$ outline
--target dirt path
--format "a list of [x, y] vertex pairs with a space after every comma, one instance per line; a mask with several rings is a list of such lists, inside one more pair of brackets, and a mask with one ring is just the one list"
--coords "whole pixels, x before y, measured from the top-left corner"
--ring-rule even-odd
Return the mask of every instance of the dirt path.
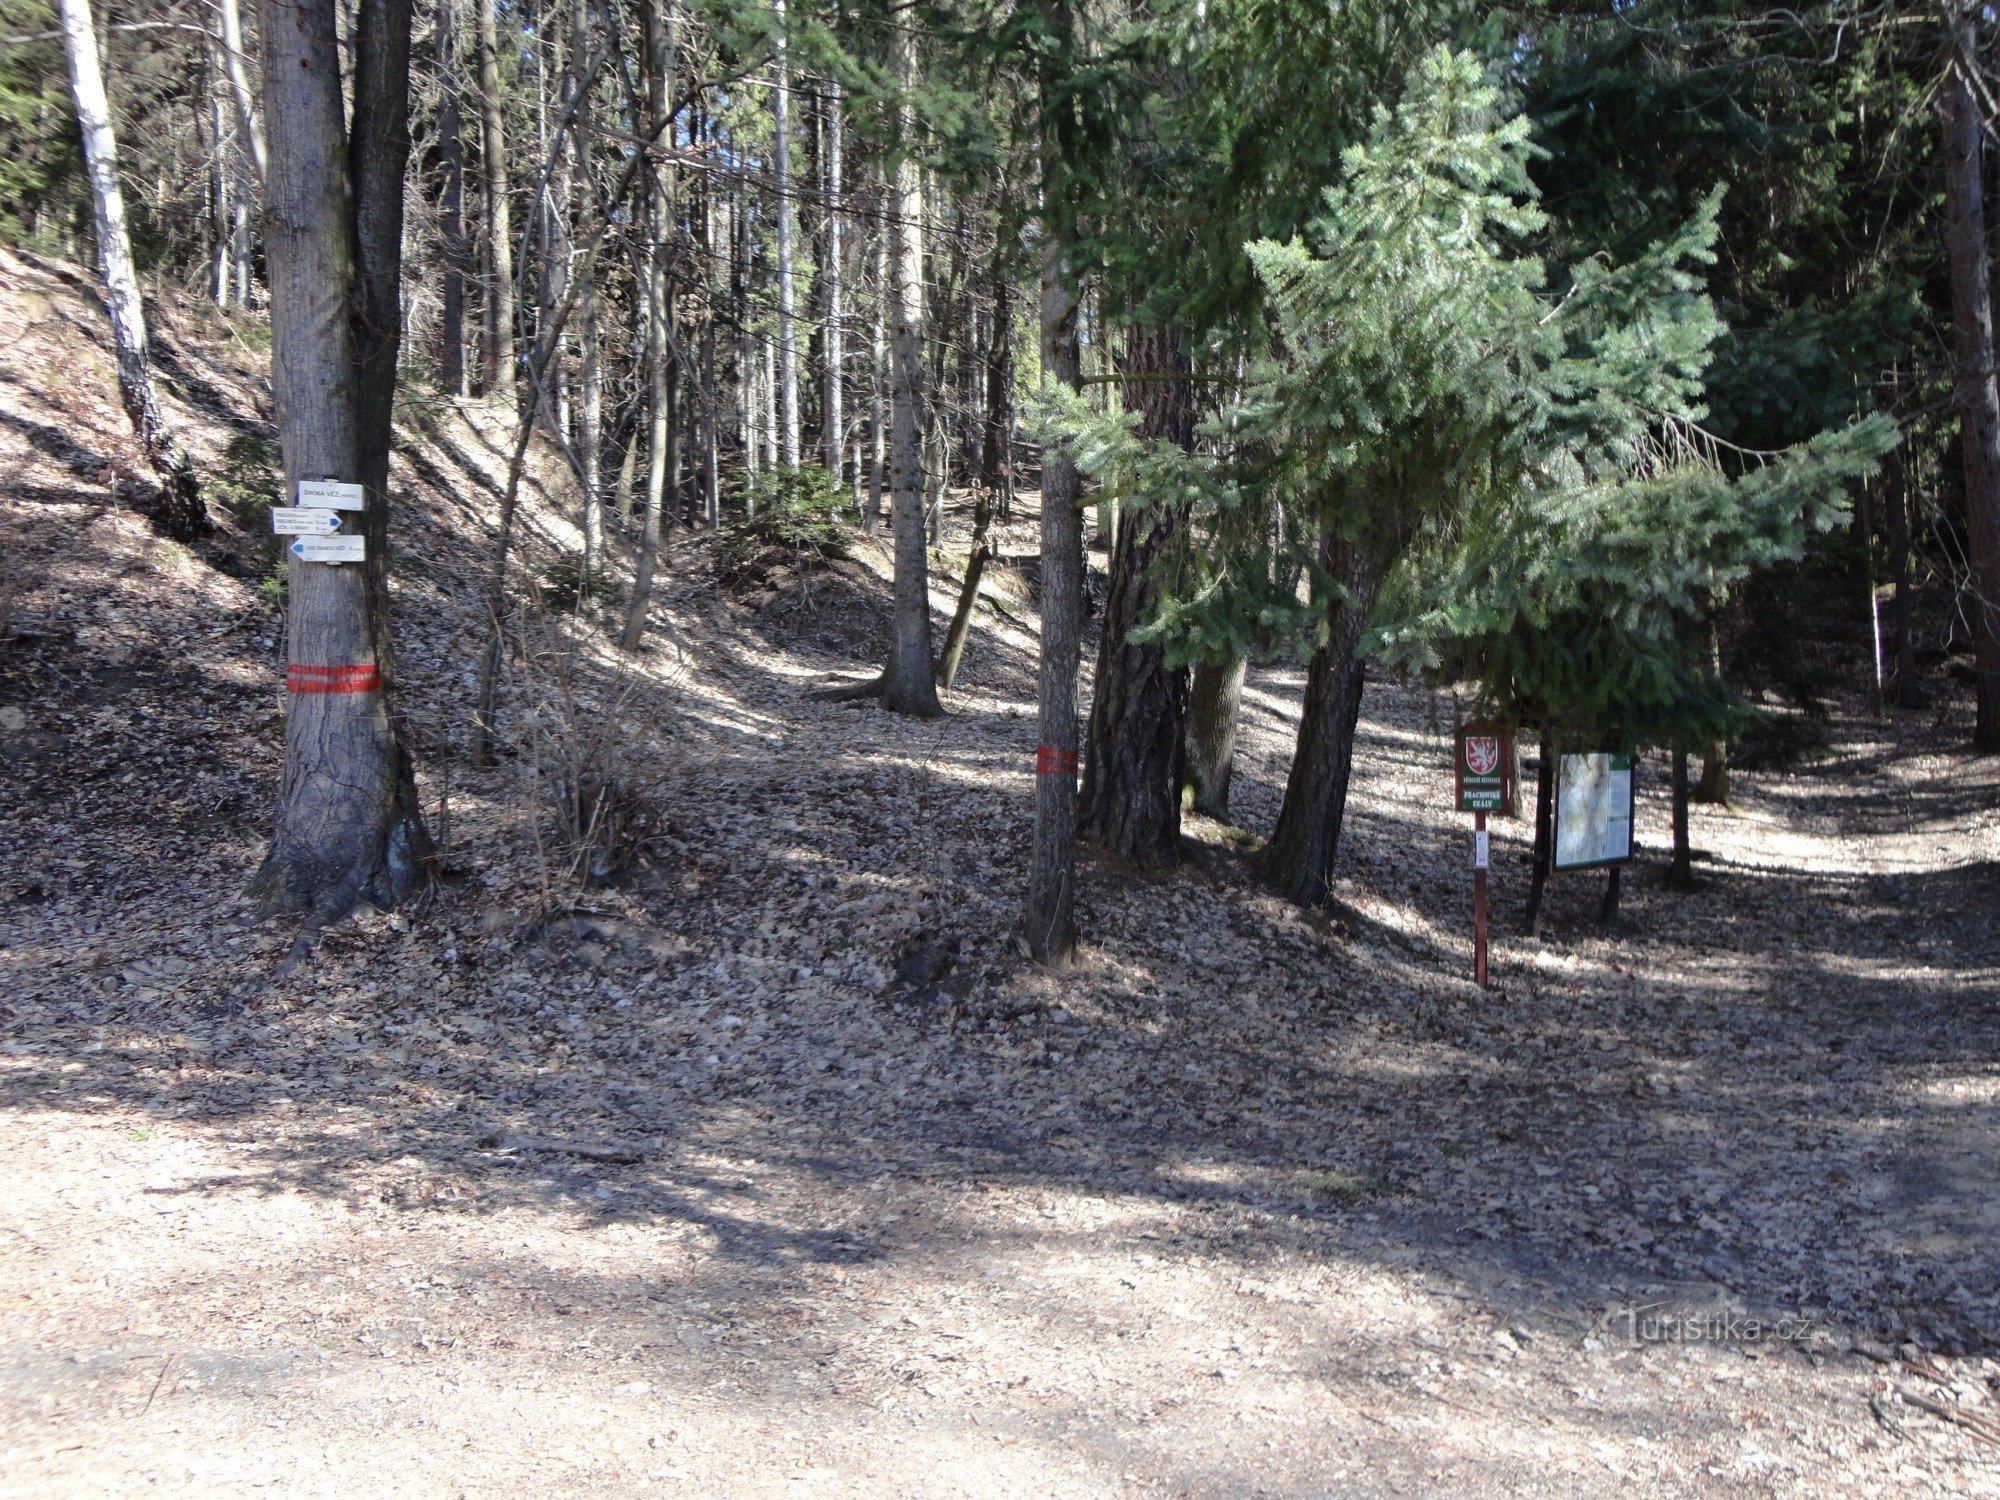
[[[623, 773], [657, 815], [646, 860], [624, 885], [543, 910], [526, 757], [479, 775], [460, 762], [459, 669], [477, 619], [450, 589], [483, 514], [424, 475], [482, 472], [476, 414], [411, 439], [405, 670], [430, 807], [450, 800], [455, 881], [427, 911], [356, 920], [289, 968], [290, 930], [238, 921], [277, 762], [270, 612], [256, 591], [151, 538], [136, 517], [22, 454], [5, 505], [14, 630], [0, 677], [0, 1307], [0, 1495], [158, 1493], [1064, 1495], [2000, 1493], [2000, 1446], [1922, 1406], [1992, 1416], [2000, 1337], [2000, 955], [1995, 767], [1956, 755], [1964, 724], [1836, 717], [1836, 757], [1792, 773], [1742, 776], [1740, 809], [1698, 815], [1704, 888], [1684, 897], [1639, 873], [1618, 932], [1596, 930], [1594, 883], [1559, 883], [1546, 939], [1499, 943], [1496, 992], [1470, 986], [1462, 821], [1442, 811], [1449, 702], [1371, 687], [1337, 919], [1308, 918], [1257, 890], [1218, 827], [1194, 824], [1190, 866], [1157, 884], [1092, 865], [1083, 892], [1084, 964], [1059, 976], [1025, 970], [1010, 948], [1033, 751], [1027, 569], [1002, 565], [946, 722], [917, 725], [804, 691], [866, 661], [883, 603], [878, 557], [752, 598], [716, 592], [698, 550], [681, 553], [652, 653], [626, 671], [592, 638], [569, 660], [587, 711], [625, 725]], [[1296, 673], [1252, 677], [1236, 815], [1268, 830], [1298, 705]], [[1804, 1324], [1754, 1343], [1634, 1343], [1633, 1310]], [[1497, 857], [1502, 932], [1515, 927], [1525, 879], [1518, 828]], [[1655, 776], [1643, 792], [1642, 836], [1658, 844], [1666, 821]], [[1033, 518], [1017, 516], [1002, 551], [1023, 556]]]

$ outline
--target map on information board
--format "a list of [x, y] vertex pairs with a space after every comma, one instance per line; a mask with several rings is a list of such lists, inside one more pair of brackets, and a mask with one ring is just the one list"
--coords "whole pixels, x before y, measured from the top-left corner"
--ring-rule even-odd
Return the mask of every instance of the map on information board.
[[1553, 866], [1560, 871], [1623, 862], [1631, 857], [1634, 798], [1632, 756], [1622, 753], [1563, 754], [1559, 758]]

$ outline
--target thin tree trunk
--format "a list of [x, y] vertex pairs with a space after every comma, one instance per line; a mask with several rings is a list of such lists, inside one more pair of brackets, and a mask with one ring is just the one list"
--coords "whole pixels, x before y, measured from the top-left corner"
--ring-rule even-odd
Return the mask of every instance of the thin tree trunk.
[[1900, 708], [1913, 709], [1923, 706], [1924, 696], [1917, 663], [1911, 572], [1911, 548], [1913, 488], [1902, 448], [1898, 448], [1884, 462], [1889, 478], [1888, 518], [1890, 534], [1890, 564], [1894, 587], [1891, 622], [1894, 636], [1893, 702]]
[[864, 515], [864, 530], [872, 536], [878, 530], [881, 516], [885, 469], [885, 388], [887, 384], [887, 334], [889, 291], [887, 264], [889, 226], [879, 227], [876, 249], [875, 304], [870, 418], [872, 453], [867, 506]]
[[1982, 171], [1982, 116], [1972, 86], [1976, 6], [1955, 5], [1952, 17], [1951, 53], [1941, 95], [1946, 179], [1946, 235], [1950, 266], [1954, 336], [1972, 586], [1977, 704], [1974, 749], [1983, 752], [2000, 751], [2000, 383], [1996, 383], [1989, 258], [1987, 252]]
[[442, 246], [441, 338], [440, 371], [444, 388], [461, 397], [468, 393], [465, 353], [465, 305], [464, 154], [457, 52], [459, 43], [456, 0], [439, 0], [436, 18], [436, 64], [440, 98], [437, 117], [438, 153], [441, 176], [439, 205]]
[[101, 73], [94, 21], [88, 0], [61, 0], [60, 14], [92, 203], [99, 264], [114, 341], [121, 397], [125, 410], [164, 492], [157, 522], [171, 535], [187, 541], [211, 530], [196, 473], [160, 408], [151, 377], [147, 330], [127, 231], [112, 119]]
[[[644, 262], [649, 283], [647, 341], [649, 420], [648, 463], [641, 547], [620, 647], [635, 652], [642, 643], [669, 494], [678, 496], [679, 438], [676, 403], [677, 381], [671, 347], [672, 289], [669, 266], [669, 240], [675, 223], [674, 181], [665, 165], [654, 164], [648, 170], [648, 243]], [[677, 59], [678, 15], [670, 6], [663, 15], [650, 5], [643, 11], [648, 134], [656, 139], [666, 132], [666, 112]]]
[[239, 309], [250, 309], [254, 302], [254, 232], [252, 220], [256, 181], [250, 163], [249, 149], [239, 131], [230, 157], [233, 176], [231, 253], [234, 282], [234, 303]]
[[773, 45], [774, 164], [777, 219], [776, 242], [778, 310], [778, 393], [781, 427], [781, 463], [796, 470], [801, 460], [801, 433], [794, 272], [796, 217], [790, 166], [790, 92], [785, 0], [772, 0], [777, 25]]
[[825, 171], [827, 198], [825, 288], [823, 427], [824, 466], [838, 483], [842, 476], [844, 448], [844, 284], [843, 127], [840, 86], [837, 78], [827, 78], [824, 109], [826, 126]]
[[1679, 889], [1691, 889], [1694, 884], [1690, 830], [1689, 803], [1690, 799], [1689, 756], [1685, 746], [1677, 744], [1672, 747], [1671, 820], [1672, 826], [1672, 859], [1669, 875], [1669, 883]]
[[[1133, 641], [1132, 633], [1148, 623], [1156, 604], [1155, 562], [1171, 544], [1181, 517], [1173, 507], [1123, 507], [1119, 518], [1108, 583], [1082, 781], [1080, 827], [1084, 836], [1143, 868], [1164, 868], [1178, 862], [1188, 680], [1186, 668], [1169, 668], [1163, 643]], [[1178, 333], [1165, 327], [1141, 326], [1130, 332], [1128, 368], [1141, 377], [1132, 396], [1141, 407], [1140, 435], [1190, 449], [1196, 423], [1188, 361]]]
[[[1031, 957], [1042, 963], [1063, 963], [1073, 954], [1077, 938], [1075, 924], [1078, 712], [1077, 701], [1083, 572], [1080, 477], [1072, 459], [1051, 449], [1043, 457], [1040, 532], [1041, 556], [1041, 613], [1035, 807], [1030, 870], [1022, 933]], [[1065, 217], [1053, 203], [1054, 141], [1043, 144], [1044, 256], [1041, 277], [1041, 336], [1044, 379], [1075, 390], [1081, 375], [1077, 323], [1078, 297], [1062, 234]]]
[[1351, 775], [1355, 732], [1365, 683], [1365, 662], [1357, 653], [1380, 585], [1381, 569], [1365, 547], [1328, 538], [1323, 547], [1329, 573], [1342, 586], [1328, 602], [1329, 637], [1311, 659], [1300, 727], [1285, 796], [1271, 841], [1262, 855], [1263, 876], [1277, 891], [1301, 906], [1318, 906], [1328, 898]]
[[474, 0], [477, 12], [478, 69], [483, 121], [481, 160], [484, 194], [484, 237], [489, 274], [485, 302], [486, 322], [484, 392], [516, 397], [514, 268], [506, 147], [506, 137], [496, 13], [499, 0]]
[[1193, 792], [1194, 809], [1220, 822], [1226, 822], [1241, 698], [1248, 662], [1238, 654], [1220, 662], [1199, 662], [1192, 671], [1186, 733], [1186, 778]]
[[[571, 274], [576, 280], [579, 328], [579, 390], [576, 445], [582, 470], [584, 547], [579, 604], [599, 578], [603, 568], [602, 402], [602, 361], [597, 279], [592, 258], [579, 256]], [[577, 100], [570, 159], [572, 183], [570, 196], [573, 221], [572, 248], [582, 242], [598, 212], [591, 163], [591, 96], [584, 74], [590, 49], [592, 0], [576, 0], [572, 46], [575, 87], [582, 91]]]
[[990, 553], [988, 542], [992, 512], [991, 493], [981, 488], [975, 500], [973, 533], [964, 581], [936, 673], [937, 686], [942, 690], [949, 690], [954, 684], [967, 638], [980, 584]]
[[1012, 372], [1012, 319], [1009, 282], [1005, 273], [1005, 235], [998, 232], [989, 273], [992, 325], [986, 347], [983, 425], [978, 482], [999, 505], [1002, 517], [1008, 513], [1005, 501], [1011, 488], [1010, 415], [1008, 410]]
[[[1700, 779], [1692, 795], [1697, 803], [1727, 806], [1731, 800], [1727, 741], [1718, 740], [1704, 748]], [[1722, 673], [1722, 651], [1719, 625], [1711, 618], [1709, 629], [1709, 651], [1713, 673], [1719, 681]]]
[[931, 718], [942, 713], [933, 674], [922, 457], [924, 291], [921, 226], [922, 197], [918, 163], [915, 158], [914, 52], [908, 16], [898, 18], [893, 27], [896, 84], [901, 92], [901, 153], [897, 161], [890, 238], [893, 318], [892, 357], [892, 517], [895, 555], [891, 638], [882, 681], [882, 704], [892, 710]]
[[1695, 802], [1707, 805], [1728, 806], [1731, 800], [1730, 773], [1727, 743], [1715, 742], [1704, 749], [1701, 773], [1692, 795]]
[[1524, 935], [1539, 938], [1547, 884], [1551, 872], [1553, 856], [1553, 816], [1555, 788], [1556, 746], [1553, 734], [1545, 728], [1540, 737], [1533, 848], [1530, 886], [1524, 921]]
[[[703, 316], [700, 358], [702, 417], [703, 519], [710, 530], [720, 526], [720, 440], [721, 410], [717, 381], [718, 310], [711, 295]], [[711, 267], [725, 252], [718, 243], [715, 183], [709, 177], [703, 191], [703, 243], [709, 254]], [[714, 279], [712, 269], [704, 278], [705, 285], [713, 286]], [[711, 119], [708, 132], [713, 146], [714, 127]]]
[[294, 561], [288, 571], [286, 751], [274, 837], [253, 889], [272, 905], [334, 919], [361, 901], [391, 905], [427, 881], [431, 850], [418, 808], [409, 758], [390, 710], [393, 673], [384, 572], [389, 419], [398, 350], [402, 192], [406, 156], [410, 12], [408, 0], [361, 0], [352, 30], [354, 124], [346, 138], [335, 8], [330, 0], [266, 0], [261, 16], [267, 115], [272, 126], [267, 184], [267, 229], [272, 301], [272, 386], [280, 421], [288, 495], [303, 478], [363, 483], [369, 560], [360, 567]]
[[218, 45], [210, 53], [211, 66], [205, 71], [211, 158], [211, 183], [212, 295], [219, 311], [231, 307], [233, 290], [232, 200], [233, 192], [233, 132], [226, 123], [228, 107], [223, 95], [226, 85]]
[[258, 183], [263, 184], [267, 173], [267, 150], [257, 116], [253, 91], [248, 80], [247, 61], [238, 0], [217, 0], [221, 34], [221, 51], [245, 151]]

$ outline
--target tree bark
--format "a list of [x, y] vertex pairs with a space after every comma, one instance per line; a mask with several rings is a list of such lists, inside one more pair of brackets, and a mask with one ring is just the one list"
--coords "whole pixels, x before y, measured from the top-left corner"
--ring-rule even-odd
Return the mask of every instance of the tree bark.
[[[676, 373], [671, 346], [672, 286], [669, 259], [675, 212], [674, 182], [667, 167], [655, 164], [648, 168], [647, 246], [644, 261], [648, 285], [646, 310], [649, 419], [648, 462], [641, 547], [620, 644], [623, 651], [635, 651], [642, 643], [669, 495], [679, 495], [679, 434]], [[657, 140], [670, 129], [666, 119], [677, 58], [678, 16], [670, 5], [663, 14], [650, 5], [643, 10], [648, 136]]]
[[1011, 514], [1012, 480], [1011, 430], [1012, 326], [1009, 283], [1005, 271], [1005, 233], [997, 234], [989, 276], [993, 325], [987, 342], [983, 426], [979, 482], [1003, 518]]
[[1960, 414], [1972, 588], [1977, 706], [1974, 748], [1982, 752], [2000, 751], [2000, 383], [1996, 383], [1989, 260], [1987, 252], [1982, 171], [1982, 120], [1972, 85], [1976, 7], [1960, 5], [1953, 9], [1951, 48], [1942, 94], [1946, 197], [1946, 233], [1952, 295], [1957, 400]]
[[886, 440], [885, 425], [885, 388], [888, 383], [887, 336], [889, 293], [887, 248], [889, 225], [879, 227], [877, 235], [871, 385], [871, 415], [870, 419], [872, 454], [867, 504], [864, 514], [864, 531], [871, 536], [879, 529], [884, 488]]
[[778, 316], [778, 393], [782, 465], [796, 470], [801, 460], [801, 434], [794, 273], [796, 214], [790, 166], [790, 92], [785, 0], [773, 0], [776, 29], [773, 42], [774, 89], [773, 94], [774, 150]]
[[88, 0], [61, 0], [61, 21], [93, 209], [93, 222], [107, 310], [113, 333], [121, 397], [126, 413], [164, 492], [157, 520], [168, 534], [187, 541], [211, 530], [203, 498], [191, 461], [180, 446], [158, 402], [151, 376], [148, 337], [126, 224], [113, 123], [101, 73], [94, 20]]
[[266, 180], [268, 155], [266, 145], [257, 117], [253, 91], [249, 83], [246, 65], [247, 60], [238, 0], [218, 0], [222, 55], [245, 151], [259, 185]]
[[1192, 670], [1186, 733], [1186, 779], [1192, 789], [1194, 809], [1219, 822], [1226, 822], [1242, 690], [1248, 662], [1240, 654], [1219, 662], [1199, 662]]
[[890, 710], [928, 718], [942, 714], [933, 674], [922, 443], [924, 392], [924, 303], [921, 182], [915, 153], [914, 56], [910, 19], [903, 15], [893, 24], [894, 74], [901, 95], [899, 155], [895, 169], [892, 222], [889, 226], [893, 328], [891, 341], [892, 391], [891, 491], [894, 546], [893, 616], [890, 645], [883, 675], [882, 704]]
[[1884, 461], [1889, 480], [1888, 518], [1890, 535], [1890, 564], [1894, 587], [1890, 621], [1894, 636], [1893, 701], [1899, 708], [1914, 709], [1922, 707], [1924, 696], [1917, 663], [1911, 572], [1911, 549], [1913, 492], [1905, 459], [1900, 447]]
[[991, 492], [981, 488], [975, 499], [973, 535], [963, 584], [936, 672], [936, 683], [941, 690], [949, 690], [954, 684], [967, 638], [981, 580], [990, 555], [989, 532], [992, 515]]
[[1723, 742], [1715, 742], [1704, 749], [1702, 767], [1698, 782], [1692, 794], [1693, 801], [1707, 805], [1728, 806], [1731, 798], [1728, 746]]
[[418, 810], [408, 754], [390, 710], [393, 675], [384, 569], [389, 418], [400, 333], [398, 310], [403, 166], [406, 155], [410, 12], [408, 0], [362, 0], [353, 25], [355, 111], [352, 137], [345, 137], [335, 0], [265, 0], [261, 16], [269, 148], [267, 228], [272, 308], [272, 378], [290, 495], [300, 479], [336, 479], [365, 485], [364, 531], [372, 557], [360, 567], [292, 561], [288, 571], [286, 752], [274, 838], [252, 889], [276, 908], [308, 910], [319, 920], [337, 918], [358, 902], [392, 905], [425, 885], [432, 850]]
[[441, 335], [440, 374], [445, 388], [458, 396], [468, 395], [464, 322], [466, 251], [464, 221], [464, 156], [457, 49], [459, 43], [456, 0], [439, 0], [436, 18], [436, 61], [439, 96], [437, 123], [440, 176], [439, 210], [442, 245]]
[[227, 310], [233, 301], [232, 224], [233, 173], [230, 160], [236, 134], [226, 123], [229, 108], [223, 96], [226, 86], [218, 42], [211, 50], [211, 66], [206, 70], [205, 89], [207, 96], [211, 167], [210, 228], [211, 232], [213, 300], [219, 310]]
[[1690, 830], [1689, 803], [1690, 799], [1689, 754], [1684, 746], [1677, 744], [1672, 747], [1671, 821], [1672, 825], [1672, 859], [1669, 875], [1669, 883], [1678, 889], [1690, 889], [1694, 884]]
[[483, 118], [481, 161], [484, 195], [484, 229], [489, 277], [485, 306], [484, 392], [516, 397], [514, 268], [506, 147], [506, 135], [497, 32], [497, 0], [474, 0], [477, 10], [478, 72]]
[[[579, 386], [576, 443], [581, 468], [583, 551], [579, 605], [584, 601], [603, 570], [602, 361], [597, 280], [592, 257], [579, 256], [574, 270], [579, 326]], [[591, 160], [591, 89], [584, 75], [590, 50], [592, 0], [576, 0], [572, 46], [575, 87], [580, 90], [571, 141], [571, 210], [573, 218], [572, 245], [582, 244], [598, 212]]]
[[[1080, 827], [1084, 836], [1145, 869], [1165, 868], [1178, 862], [1188, 680], [1186, 668], [1169, 668], [1163, 644], [1134, 642], [1132, 633], [1149, 622], [1159, 595], [1152, 568], [1172, 544], [1181, 517], [1173, 506], [1121, 506], [1108, 583], [1082, 781]], [[1127, 369], [1141, 377], [1130, 394], [1141, 406], [1140, 435], [1187, 449], [1193, 445], [1195, 422], [1189, 362], [1177, 331], [1146, 325], [1131, 330]]]
[[[1041, 617], [1034, 827], [1022, 932], [1031, 956], [1040, 963], [1063, 963], [1073, 954], [1077, 939], [1074, 915], [1076, 864], [1078, 712], [1077, 685], [1080, 651], [1083, 556], [1080, 476], [1072, 459], [1057, 451], [1043, 456], [1040, 531], [1041, 555]], [[1061, 233], [1061, 213], [1050, 211], [1052, 153], [1044, 146], [1045, 243], [1041, 282], [1041, 336], [1044, 379], [1075, 389], [1080, 379], [1080, 350], [1076, 322], [1078, 298]]]
[[822, 442], [824, 466], [837, 482], [842, 478], [844, 445], [844, 341], [845, 293], [844, 284], [843, 127], [840, 84], [836, 78], [827, 78], [824, 104], [826, 137], [824, 172], [827, 192], [826, 218], [825, 319], [822, 336], [823, 352]]
[[1364, 547], [1330, 538], [1323, 544], [1328, 570], [1341, 586], [1328, 602], [1328, 637], [1311, 659], [1300, 727], [1285, 796], [1273, 835], [1262, 856], [1262, 875], [1272, 887], [1297, 904], [1308, 907], [1323, 904], [1328, 897], [1351, 774], [1355, 733], [1365, 680], [1365, 664], [1358, 653], [1381, 581], [1381, 568]]

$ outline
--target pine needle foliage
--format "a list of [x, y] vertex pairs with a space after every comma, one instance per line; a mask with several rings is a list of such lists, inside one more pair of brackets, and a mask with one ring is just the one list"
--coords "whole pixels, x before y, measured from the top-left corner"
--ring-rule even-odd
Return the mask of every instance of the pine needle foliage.
[[[1622, 264], [1596, 256], [1555, 275], [1528, 248], [1547, 227], [1527, 171], [1534, 152], [1526, 119], [1510, 115], [1477, 57], [1440, 48], [1419, 63], [1396, 107], [1378, 109], [1367, 139], [1343, 154], [1343, 173], [1306, 237], [1245, 247], [1262, 288], [1272, 355], [1253, 370], [1246, 399], [1205, 432], [1211, 457], [1176, 452], [1073, 405], [1052, 418], [1085, 466], [1130, 503], [1186, 505], [1197, 522], [1168, 568], [1162, 606], [1146, 632], [1168, 641], [1178, 659], [1316, 648], [1336, 603], [1377, 612], [1370, 648], [1411, 664], [1466, 672], [1499, 708], [1521, 716], [1645, 732], [1727, 713], [1727, 694], [1692, 668], [1684, 646], [1721, 591], [1759, 565], [1796, 553], [1806, 533], [1841, 517], [1840, 484], [1870, 468], [1895, 435], [1880, 419], [1828, 434], [1787, 453], [1725, 463], [1701, 432], [1703, 380], [1722, 325], [1703, 290], [1720, 200], [1712, 193], [1684, 225]], [[1356, 574], [1386, 581], [1382, 600], [1349, 597]], [[1336, 577], [1333, 556], [1369, 561]]]

